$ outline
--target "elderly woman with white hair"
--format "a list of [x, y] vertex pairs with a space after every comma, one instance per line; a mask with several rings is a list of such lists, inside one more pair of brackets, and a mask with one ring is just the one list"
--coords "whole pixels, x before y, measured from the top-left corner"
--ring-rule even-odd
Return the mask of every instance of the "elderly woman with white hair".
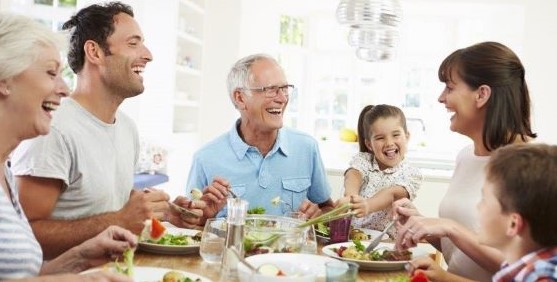
[[[26, 17], [12, 14], [0, 13], [0, 161], [9, 165], [9, 154], [24, 140], [49, 133], [52, 115], [63, 97], [67, 96], [69, 91], [61, 76], [62, 63], [60, 55], [63, 39], [44, 26]], [[128, 277], [104, 272], [97, 272], [86, 275], [68, 274], [51, 275], [61, 273], [77, 273], [94, 266], [113, 260], [128, 248], [137, 246], [136, 236], [123, 228], [112, 226], [93, 238], [69, 250], [51, 261], [44, 262], [41, 248], [34, 235], [19, 202], [17, 189], [7, 166], [5, 166], [0, 176], [0, 280], [23, 279], [27, 281], [131, 281]], [[31, 278], [40, 275], [48, 275], [35, 278]]]

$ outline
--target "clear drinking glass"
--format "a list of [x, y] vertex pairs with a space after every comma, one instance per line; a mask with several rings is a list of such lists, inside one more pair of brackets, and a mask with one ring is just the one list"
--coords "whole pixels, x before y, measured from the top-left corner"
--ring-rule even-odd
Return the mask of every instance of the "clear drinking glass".
[[[306, 227], [303, 236], [303, 241], [300, 252], [302, 253], [315, 254], [317, 253], [317, 243], [315, 230], [313, 225]], [[307, 216], [301, 212], [299, 211], [293, 211], [286, 214], [287, 217], [298, 219], [305, 221], [307, 220]]]
[[205, 262], [212, 264], [216, 264], [221, 263], [225, 247], [225, 242], [227, 233], [226, 231], [227, 229], [226, 218], [212, 218], [207, 220], [202, 233], [199, 251], [200, 255]]

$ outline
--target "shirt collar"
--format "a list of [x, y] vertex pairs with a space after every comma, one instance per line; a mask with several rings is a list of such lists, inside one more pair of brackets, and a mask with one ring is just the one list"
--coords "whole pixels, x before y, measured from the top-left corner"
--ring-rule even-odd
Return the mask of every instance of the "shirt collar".
[[557, 246], [552, 248], [547, 248], [535, 251], [528, 254], [524, 256], [517, 261], [510, 264], [506, 261], [502, 263], [501, 269], [494, 275], [492, 281], [499, 282], [514, 281], [513, 279], [526, 267], [533, 264], [540, 259], [546, 259], [553, 256], [557, 253]]
[[[237, 119], [230, 131], [229, 138], [230, 143], [232, 148], [238, 159], [242, 159], [246, 154], [249, 149], [254, 147], [244, 142], [240, 136], [238, 130], [239, 126], [241, 122], [241, 119]], [[288, 156], [287, 136], [280, 128], [277, 137], [277, 139], [273, 147], [269, 153], [271, 155], [278, 151], [283, 155]]]

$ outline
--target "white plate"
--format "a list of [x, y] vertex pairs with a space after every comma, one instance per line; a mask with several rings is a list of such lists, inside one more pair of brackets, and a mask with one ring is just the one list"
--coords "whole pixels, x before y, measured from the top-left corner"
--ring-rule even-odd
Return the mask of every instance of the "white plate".
[[[358, 263], [361, 269], [378, 270], [394, 270], [403, 269], [405, 264], [409, 261], [375, 261], [359, 260], [340, 257], [333, 249], [337, 249], [343, 246], [349, 247], [355, 245], [351, 242], [346, 242], [342, 243], [332, 244], [322, 248], [322, 252], [326, 255], [335, 258], [347, 261], [350, 261]], [[410, 249], [412, 253], [412, 258], [415, 258], [435, 253], [434, 247], [429, 244], [422, 244], [421, 242], [418, 246]], [[391, 250], [394, 249], [394, 244], [381, 242], [378, 246], [377, 249], [383, 248]], [[369, 241], [362, 241], [363, 246], [367, 246], [369, 243]]]
[[[249, 263], [256, 267], [264, 263], [271, 263], [286, 262], [293, 263], [305, 269], [311, 269], [311, 271], [315, 273], [318, 278], [320, 277], [325, 278], [326, 274], [325, 265], [326, 262], [335, 261], [336, 259], [330, 257], [319, 255], [296, 253], [271, 253], [269, 254], [262, 254], [250, 256], [246, 258]], [[248, 268], [239, 262], [238, 267], [238, 271], [248, 272]]]
[[[135, 282], [155, 282], [162, 281], [163, 275], [170, 271], [176, 271], [181, 273], [187, 277], [195, 280], [199, 278], [202, 282], [212, 282], [212, 280], [202, 276], [192, 273], [184, 271], [164, 268], [152, 267], [134, 266], [133, 272], [134, 270], [133, 278]], [[84, 274], [99, 271], [115, 271], [110, 267], [106, 268], [97, 268], [88, 270], [81, 273]]]
[[[368, 240], [372, 240], [381, 234], [381, 231], [374, 230], [365, 228], [357, 228], [369, 236], [371, 238]], [[316, 236], [320, 243], [321, 242], [323, 244], [328, 244], [330, 239], [330, 238], [326, 236], [318, 235], [321, 233], [316, 232]], [[383, 240], [385, 240], [389, 238], [389, 237], [386, 233], [383, 237]]]
[[[137, 244], [141, 250], [148, 252], [162, 254], [168, 254], [172, 255], [177, 254], [188, 254], [199, 253], [200, 242], [196, 242], [195, 244], [183, 246], [163, 245], [142, 241]], [[190, 236], [193, 236], [200, 232], [199, 230], [179, 228], [172, 225], [170, 223], [164, 222], [163, 224], [167, 227], [166, 232], [173, 235], [177, 235], [182, 234]]]

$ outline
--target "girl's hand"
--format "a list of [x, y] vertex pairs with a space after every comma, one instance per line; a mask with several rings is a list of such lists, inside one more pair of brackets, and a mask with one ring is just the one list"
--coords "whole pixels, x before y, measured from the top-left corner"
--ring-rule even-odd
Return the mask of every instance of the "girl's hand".
[[350, 203], [350, 198], [352, 197], [348, 196], [345, 196], [341, 198], [336, 201], [334, 205], [336, 207], [340, 206], [347, 203]]
[[350, 197], [350, 203], [352, 203], [352, 209], [355, 213], [355, 216], [360, 218], [365, 216], [369, 214], [370, 210], [366, 199], [358, 195], [353, 195], [351, 196]]

